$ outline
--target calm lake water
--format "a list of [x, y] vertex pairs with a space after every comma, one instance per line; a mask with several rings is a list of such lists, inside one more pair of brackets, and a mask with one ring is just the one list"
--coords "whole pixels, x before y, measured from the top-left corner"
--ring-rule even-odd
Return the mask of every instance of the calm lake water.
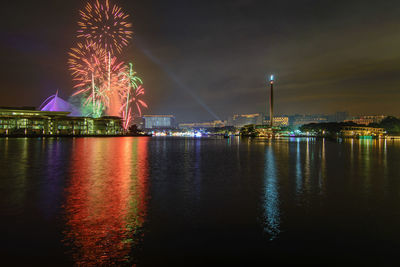
[[342, 142], [310, 139], [284, 139], [278, 140], [233, 138], [229, 139], [131, 138], [18, 139], [0, 139], [0, 250], [2, 261], [19, 265], [67, 265], [107, 265], [139, 266], [248, 264], [263, 263], [325, 264], [340, 265], [368, 263], [379, 266], [400, 263], [398, 255], [400, 250], [400, 142], [386, 140], [346, 140]]

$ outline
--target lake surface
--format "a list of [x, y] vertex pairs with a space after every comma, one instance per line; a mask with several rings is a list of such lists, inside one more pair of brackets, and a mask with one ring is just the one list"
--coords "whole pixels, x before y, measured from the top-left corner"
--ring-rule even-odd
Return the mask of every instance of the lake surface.
[[310, 139], [290, 139], [270, 140], [266, 139], [168, 138], [107, 138], [41, 139], [9, 138], [0, 140], [0, 249], [3, 263], [11, 263], [15, 266], [22, 265], [82, 266], [103, 265], [139, 266], [249, 264], [262, 263], [266, 265], [275, 263], [351, 265], [365, 263], [379, 265], [400, 263], [398, 255], [400, 248], [400, 142], [387, 140], [345, 140], [341, 142]]

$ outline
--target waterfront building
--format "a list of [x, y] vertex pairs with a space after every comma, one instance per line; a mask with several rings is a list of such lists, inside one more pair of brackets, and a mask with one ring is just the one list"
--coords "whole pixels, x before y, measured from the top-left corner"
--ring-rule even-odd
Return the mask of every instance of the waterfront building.
[[351, 121], [357, 124], [362, 125], [368, 125], [371, 123], [379, 123], [388, 116], [382, 115], [361, 115], [363, 116], [358, 116], [354, 117], [350, 120], [346, 120], [349, 121]]
[[[271, 125], [269, 117], [261, 113], [257, 113], [255, 114], [249, 114], [235, 115], [229, 118], [226, 124], [226, 126], [232, 126], [237, 128], [241, 128], [247, 125]], [[284, 127], [289, 126], [289, 117], [287, 116], [275, 116], [273, 120], [273, 125], [277, 127]]]
[[[289, 117], [287, 116], [276, 116], [278, 117], [273, 117], [273, 125], [276, 127], [285, 127], [289, 126]], [[262, 124], [267, 125], [271, 125], [270, 120], [269, 118]]]
[[172, 115], [145, 115], [144, 117], [143, 115], [144, 127], [146, 129], [170, 129], [175, 128], [175, 117]]
[[225, 127], [226, 123], [226, 121], [216, 120], [217, 121], [198, 123], [183, 123], [179, 124], [179, 128], [182, 129], [191, 129], [210, 128], [216, 128]]
[[240, 133], [242, 136], [261, 137], [269, 137], [288, 136], [288, 132], [281, 129], [280, 127], [276, 126], [271, 127], [269, 123], [268, 125], [247, 125], [241, 128]]
[[120, 135], [125, 134], [122, 125], [122, 119], [118, 117], [102, 117], [97, 119], [84, 117], [70, 117], [70, 112], [52, 111], [39, 111], [32, 108], [0, 108], [0, 135], [54, 135], [109, 135]]
[[382, 137], [385, 133], [384, 129], [382, 128], [363, 127], [357, 126], [345, 126], [341, 131], [342, 136], [347, 137], [361, 137], [365, 136], [378, 137]]
[[[263, 137], [271, 137], [275, 135], [277, 131], [278, 130], [276, 126], [272, 127], [270, 126], [270, 122], [269, 124], [263, 125], [258, 125], [254, 126], [256, 134], [256, 136]], [[275, 120], [274, 121], [274, 126], [275, 124]]]
[[44, 111], [53, 111], [70, 112], [69, 116], [79, 117], [82, 116], [82, 115], [78, 108], [75, 107], [69, 103], [58, 96], [58, 92], [57, 90], [56, 94], [51, 96], [45, 100], [39, 108], [39, 110]]

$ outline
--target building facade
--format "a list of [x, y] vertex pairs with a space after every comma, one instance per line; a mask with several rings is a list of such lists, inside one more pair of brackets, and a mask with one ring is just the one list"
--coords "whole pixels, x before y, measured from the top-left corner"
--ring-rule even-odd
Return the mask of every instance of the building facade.
[[226, 121], [216, 120], [216, 121], [200, 123], [183, 123], [179, 124], [179, 128], [182, 129], [191, 129], [208, 128], [212, 128], [225, 127], [226, 123]]
[[382, 128], [363, 127], [355, 126], [346, 126], [348, 127], [344, 127], [341, 131], [341, 134], [345, 137], [360, 137], [365, 136], [378, 137], [382, 137], [385, 133], [384, 129]]
[[329, 120], [327, 115], [315, 114], [311, 115], [295, 115], [289, 116], [289, 125], [294, 126], [299, 126], [312, 123], [321, 123], [328, 122]]
[[143, 116], [144, 125], [144, 129], [170, 129], [175, 128], [175, 117], [172, 115], [147, 115]]
[[123, 135], [125, 132], [122, 126], [122, 119], [118, 117], [103, 117], [98, 119], [82, 117], [69, 117], [70, 112], [39, 111], [32, 109], [4, 108], [0, 108], [0, 135], [47, 135], [51, 136], [64, 135], [78, 136], [83, 135]]
[[[274, 117], [273, 119], [273, 123], [274, 127], [285, 127], [289, 126], [289, 117], [287, 116], [280, 116], [278, 117]], [[270, 125], [270, 120], [269, 118], [262, 124], [266, 125]]]
[[258, 114], [248, 114], [234, 115], [228, 119], [227, 126], [233, 126], [237, 128], [240, 128], [245, 126], [246, 125], [259, 125], [263, 124], [263, 117], [265, 117], [261, 114], [257, 113]]
[[368, 125], [372, 123], [379, 123], [388, 116], [382, 115], [365, 115], [363, 116], [358, 116], [354, 117], [350, 120], [348, 120], [360, 125]]
[[347, 120], [349, 116], [348, 112], [344, 112], [346, 111], [342, 112], [336, 112], [332, 115], [331, 116], [330, 121], [335, 122], [343, 122]]

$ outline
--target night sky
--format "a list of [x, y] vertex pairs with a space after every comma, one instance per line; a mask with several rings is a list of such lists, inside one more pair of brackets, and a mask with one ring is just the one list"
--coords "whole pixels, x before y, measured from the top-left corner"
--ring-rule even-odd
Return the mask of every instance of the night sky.
[[[347, 111], [353, 114], [377, 114], [400, 115], [400, 1], [353, 1], [281, 0], [277, 1], [257, 0], [195, 0], [112, 0], [120, 5], [131, 17], [135, 34], [130, 46], [124, 49], [124, 60], [133, 60], [137, 71], [144, 80], [146, 91], [145, 99], [150, 107], [144, 114], [174, 114], [180, 122], [208, 121], [239, 113], [256, 113], [267, 109], [266, 74], [275, 73], [277, 77], [276, 88], [276, 113], [282, 114], [332, 113], [336, 111]], [[43, 100], [59, 89], [62, 98], [67, 99], [72, 93], [72, 82], [67, 66], [68, 51], [76, 42], [78, 11], [84, 7], [85, 1], [46, 1], [17, 0], [2, 2], [0, 14], [0, 57], [2, 61], [0, 65], [0, 106], [39, 106]]]

